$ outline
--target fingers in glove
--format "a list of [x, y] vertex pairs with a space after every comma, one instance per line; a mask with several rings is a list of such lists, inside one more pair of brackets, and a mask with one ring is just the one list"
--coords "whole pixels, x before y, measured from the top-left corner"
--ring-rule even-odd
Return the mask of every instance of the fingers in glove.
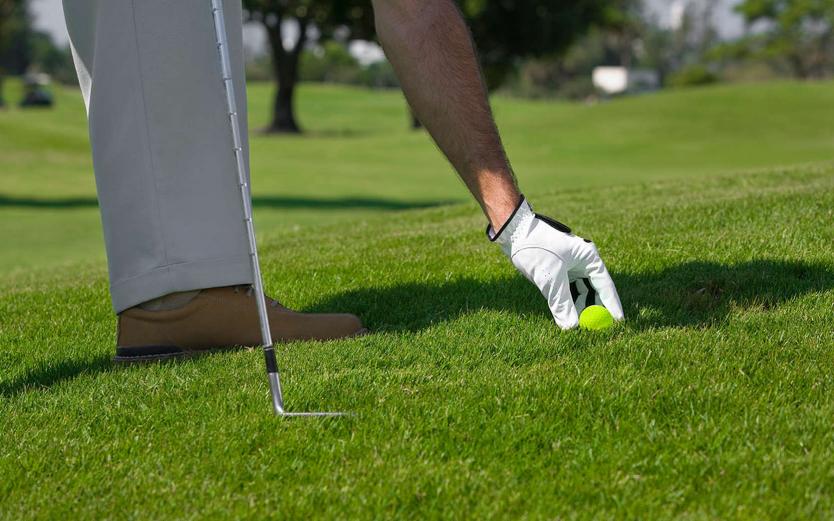
[[562, 259], [548, 250], [540, 248], [525, 248], [516, 252], [512, 258], [512, 262], [521, 273], [537, 287], [546, 300], [556, 323], [561, 329], [571, 329], [578, 326], [578, 316], [571, 292], [567, 268]]
[[596, 291], [599, 299], [603, 305], [611, 314], [615, 320], [624, 320], [624, 315], [621, 303], [614, 283], [601, 258], [597, 254], [593, 260], [587, 265], [587, 276], [591, 284]]
[[551, 283], [548, 294], [545, 294], [553, 317], [558, 326], [564, 330], [575, 328], [578, 324], [578, 314], [572, 296], [567, 270], [563, 268], [556, 273]]

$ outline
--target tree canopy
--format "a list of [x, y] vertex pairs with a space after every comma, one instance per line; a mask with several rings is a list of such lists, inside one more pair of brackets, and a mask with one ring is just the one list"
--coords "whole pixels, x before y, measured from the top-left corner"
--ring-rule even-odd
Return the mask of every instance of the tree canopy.
[[628, 0], [459, 0], [459, 5], [471, 28], [485, 72], [489, 86], [493, 88], [499, 86], [521, 58], [563, 53], [593, 25], [625, 28], [631, 19], [629, 12], [635, 2]]
[[[522, 58], [559, 54], [565, 51], [594, 25], [621, 31], [625, 37], [631, 29], [638, 0], [456, 0], [472, 31], [489, 88], [499, 87]], [[300, 56], [313, 31], [320, 42], [335, 38], [372, 40], [375, 36], [374, 20], [370, 0], [243, 0], [249, 19], [262, 22], [269, 38], [274, 75], [278, 82], [269, 130], [277, 132], [299, 132], [293, 107], [295, 87], [299, 79]], [[288, 43], [284, 22], [294, 20], [298, 29], [295, 41]]]
[[31, 30], [31, 22], [25, 0], [0, 0], [0, 67], [10, 72], [19, 73], [26, 67], [29, 56], [29, 51], [26, 47], [26, 34]]
[[26, 67], [28, 60], [28, 49], [15, 47], [26, 39], [17, 37], [29, 30], [29, 21], [25, 0], [0, 0], [0, 107], [4, 104], [2, 85], [3, 76], [7, 71], [19, 72]]
[[795, 76], [801, 78], [821, 77], [834, 71], [834, 0], [745, 0], [735, 8], [742, 14], [750, 27], [759, 24], [758, 29], [747, 38], [744, 47], [748, 53], [756, 57], [786, 63]]

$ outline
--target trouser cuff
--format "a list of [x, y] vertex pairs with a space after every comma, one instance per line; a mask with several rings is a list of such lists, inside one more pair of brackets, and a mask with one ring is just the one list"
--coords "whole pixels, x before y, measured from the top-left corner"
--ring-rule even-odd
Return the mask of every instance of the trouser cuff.
[[226, 286], [252, 284], [254, 279], [249, 256], [245, 255], [212, 260], [181, 263], [160, 267], [140, 275], [111, 284], [112, 307], [117, 314], [127, 309], [142, 303], [171, 293]]

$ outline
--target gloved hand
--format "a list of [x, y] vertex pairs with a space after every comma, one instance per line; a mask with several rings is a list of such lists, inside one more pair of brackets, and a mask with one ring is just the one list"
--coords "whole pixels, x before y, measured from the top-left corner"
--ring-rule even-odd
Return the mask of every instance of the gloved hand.
[[490, 225], [486, 229], [490, 240], [498, 243], [517, 269], [529, 280], [536, 285], [547, 300], [554, 319], [558, 326], [565, 330], [577, 327], [579, 314], [587, 306], [596, 304], [605, 306], [616, 320], [622, 320], [625, 316], [614, 284], [594, 244], [573, 234], [568, 227], [552, 219], [535, 214], [523, 197], [518, 207], [503, 227], [496, 234]]

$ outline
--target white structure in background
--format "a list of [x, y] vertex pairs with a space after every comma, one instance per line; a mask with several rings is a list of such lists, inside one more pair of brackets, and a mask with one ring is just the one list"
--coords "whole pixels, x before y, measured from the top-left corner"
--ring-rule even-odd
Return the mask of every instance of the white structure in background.
[[592, 75], [592, 80], [595, 87], [607, 95], [614, 95], [628, 93], [644, 92], [658, 89], [660, 86], [660, 79], [659, 75], [656, 71], [645, 69], [629, 69], [624, 67], [612, 66], [601, 66], [594, 69]]
[[386, 59], [385, 55], [381, 47], [377, 43], [361, 40], [354, 40], [349, 43], [348, 49], [350, 54], [359, 62], [361, 66], [366, 67], [375, 63], [383, 61]]

